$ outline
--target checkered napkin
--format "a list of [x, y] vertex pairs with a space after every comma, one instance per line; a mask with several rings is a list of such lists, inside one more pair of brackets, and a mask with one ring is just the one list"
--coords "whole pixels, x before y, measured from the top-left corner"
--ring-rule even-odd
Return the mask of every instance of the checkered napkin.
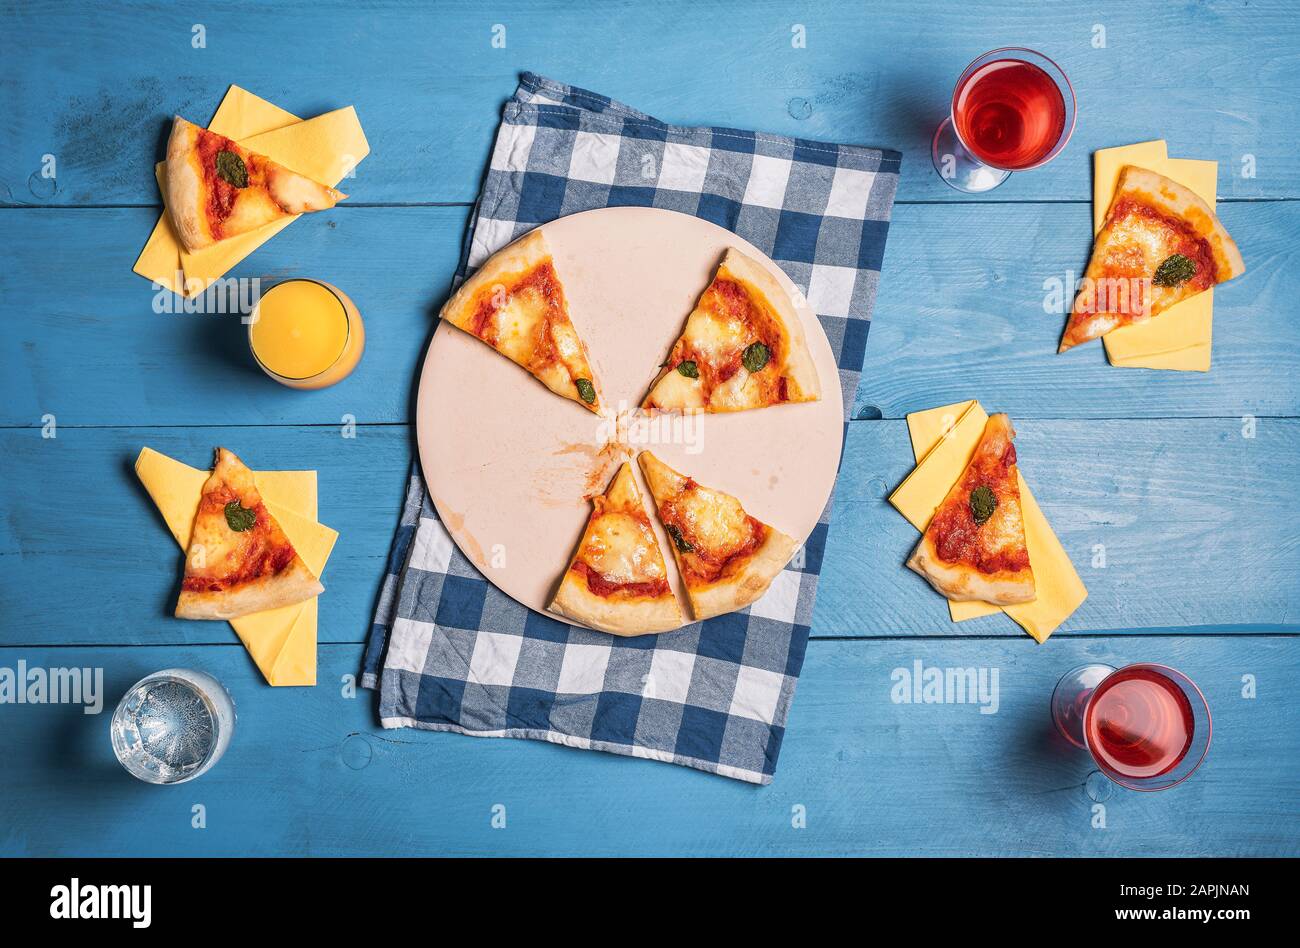
[[[500, 737], [520, 737], [677, 763], [755, 783], [771, 782], [807, 641], [830, 514], [829, 503], [806, 544], [758, 602], [746, 609], [665, 634], [627, 639], [583, 629], [526, 609], [493, 586], [457, 549], [429, 499], [417, 466], [413, 472], [364, 660], [363, 685], [379, 689], [381, 724]], [[822, 143], [725, 128], [672, 126], [593, 93], [526, 73], [504, 112], [487, 176], [472, 216], [457, 283], [496, 251], [535, 226], [576, 212], [616, 205], [654, 206], [696, 215], [730, 229], [771, 256], [804, 291], [836, 353], [846, 413], [853, 404], [902, 156], [894, 151]]]

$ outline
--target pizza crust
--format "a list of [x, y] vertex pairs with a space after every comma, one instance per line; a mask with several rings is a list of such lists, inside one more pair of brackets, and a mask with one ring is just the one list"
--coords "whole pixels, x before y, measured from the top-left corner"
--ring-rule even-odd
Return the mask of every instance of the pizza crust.
[[798, 401], [813, 401], [820, 398], [819, 379], [807, 343], [801, 318], [788, 294], [766, 267], [734, 248], [729, 248], [723, 259], [722, 267], [757, 288], [780, 317], [786, 333], [788, 349], [785, 375], [798, 386], [801, 394]]
[[178, 237], [187, 249], [192, 251], [213, 242], [200, 213], [203, 208], [201, 174], [196, 158], [197, 127], [176, 115], [168, 144], [166, 162], [166, 177], [167, 189], [166, 204]]
[[175, 614], [178, 618], [206, 620], [217, 619], [230, 619], [299, 603], [322, 593], [325, 589], [300, 558], [296, 557], [289, 567], [274, 576], [263, 577], [235, 588], [219, 592], [191, 591], [181, 590]]
[[739, 573], [704, 587], [688, 590], [694, 616], [699, 621], [743, 608], [753, 603], [764, 595], [774, 579], [788, 564], [798, 545], [793, 538], [769, 526], [768, 536]]
[[627, 637], [673, 630], [682, 625], [683, 617], [675, 596], [670, 595], [666, 598], [621, 602], [596, 595], [589, 590], [580, 576], [569, 569], [565, 574], [556, 595], [549, 606], [550, 610], [591, 628]]
[[1140, 197], [1170, 216], [1181, 218], [1191, 224], [1198, 234], [1209, 242], [1214, 256], [1219, 284], [1245, 273], [1245, 265], [1239, 249], [1218, 218], [1215, 209], [1190, 189], [1163, 175], [1135, 166], [1127, 166], [1124, 170], [1115, 192], [1117, 198], [1126, 193], [1140, 192]]
[[990, 574], [981, 573], [973, 568], [959, 563], [946, 563], [938, 558], [933, 541], [927, 532], [906, 564], [927, 580], [935, 590], [949, 600], [958, 601], [978, 600], [998, 605], [1008, 605], [1033, 601], [1036, 597], [1036, 590], [1032, 575], [1028, 569], [1018, 572], [1002, 571]]

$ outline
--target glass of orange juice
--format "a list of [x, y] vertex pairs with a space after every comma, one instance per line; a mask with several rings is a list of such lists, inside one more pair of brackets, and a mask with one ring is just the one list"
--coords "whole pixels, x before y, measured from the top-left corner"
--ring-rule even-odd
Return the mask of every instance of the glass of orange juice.
[[359, 312], [350, 298], [335, 286], [322, 281], [299, 278], [278, 282], [262, 294], [249, 322], [249, 342], [254, 358], [265, 373], [283, 385], [300, 389], [319, 389], [335, 384], [349, 375], [360, 360], [365, 344], [364, 328]]

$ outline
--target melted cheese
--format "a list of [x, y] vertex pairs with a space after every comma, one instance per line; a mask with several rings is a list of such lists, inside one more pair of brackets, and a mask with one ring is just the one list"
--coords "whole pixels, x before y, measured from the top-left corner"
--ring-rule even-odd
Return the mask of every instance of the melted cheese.
[[749, 538], [748, 522], [743, 508], [737, 499], [727, 494], [697, 485], [694, 489], [684, 493], [674, 505], [682, 517], [691, 539], [713, 555], [724, 555], [744, 544]]
[[661, 559], [657, 554], [656, 539], [647, 523], [629, 514], [617, 512], [607, 512], [596, 518], [586, 536], [580, 558], [608, 581], [618, 583], [651, 582], [664, 576], [664, 569]]
[[746, 323], [702, 308], [695, 311], [689, 321], [685, 334], [685, 339], [695, 352], [715, 366], [728, 362], [750, 342], [751, 331]]
[[502, 307], [497, 310], [494, 316], [496, 335], [496, 348], [512, 360], [524, 366], [529, 366], [536, 347], [536, 332], [544, 312], [544, 306], [535, 294], [524, 293], [516, 295], [512, 294]]

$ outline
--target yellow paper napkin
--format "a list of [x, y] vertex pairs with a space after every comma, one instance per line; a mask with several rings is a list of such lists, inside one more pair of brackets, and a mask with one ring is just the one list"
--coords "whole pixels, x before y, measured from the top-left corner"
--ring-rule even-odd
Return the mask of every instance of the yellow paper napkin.
[[[230, 622], [268, 682], [273, 686], [314, 685], [316, 680], [317, 598], [308, 601], [241, 617]], [[320, 577], [337, 537], [337, 532], [316, 522], [317, 508], [316, 472], [312, 471], [254, 471], [255, 481], [265, 503], [309, 568]], [[146, 447], [142, 449], [134, 467], [183, 552], [187, 549], [200, 494], [209, 472], [198, 470]]]
[[[890, 501], [919, 531], [924, 531], [935, 511], [971, 459], [989, 418], [977, 401], [967, 401], [907, 415], [907, 423], [917, 466], [890, 497]], [[949, 602], [950, 616], [955, 622], [1003, 610], [1041, 644], [1084, 600], [1088, 594], [1072, 563], [1022, 477], [1018, 477], [1027, 546], [1035, 577], [1037, 597], [1033, 602], [1002, 607], [982, 602]]]
[[[1189, 371], [1208, 371], [1211, 363], [1213, 293], [1210, 289], [1172, 307], [1155, 318], [1109, 332], [1102, 338], [1110, 363], [1117, 366]], [[1165, 140], [1157, 140], [1117, 148], [1101, 149], [1094, 153], [1094, 233], [1100, 230], [1111, 202], [1121, 169], [1126, 165], [1133, 165], [1160, 173], [1188, 187], [1213, 207], [1217, 197], [1217, 162], [1168, 158]]]
[[[370, 152], [368, 144], [353, 107], [337, 110], [306, 121], [236, 86], [230, 87], [208, 128], [317, 181], [335, 186]], [[165, 208], [134, 267], [135, 272], [188, 297], [196, 295], [298, 217], [283, 218], [249, 233], [233, 237], [192, 254], [185, 251], [173, 231]], [[165, 161], [154, 168], [162, 196], [166, 196]], [[177, 283], [177, 273], [183, 274], [182, 282]]]

